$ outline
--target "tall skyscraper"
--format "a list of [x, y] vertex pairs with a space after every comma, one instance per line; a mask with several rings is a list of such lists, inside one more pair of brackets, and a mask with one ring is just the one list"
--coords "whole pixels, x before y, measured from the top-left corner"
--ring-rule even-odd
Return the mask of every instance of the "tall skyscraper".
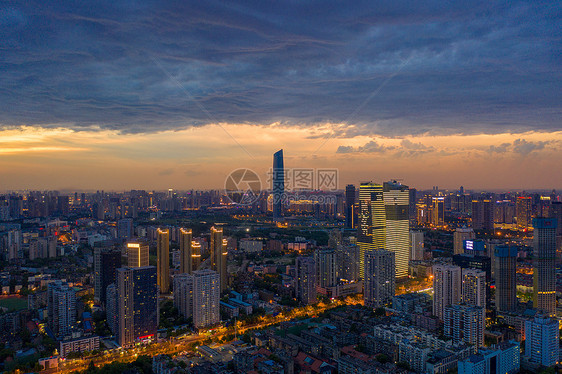
[[455, 255], [464, 253], [464, 241], [468, 240], [472, 240], [476, 238], [475, 235], [474, 230], [471, 228], [462, 227], [464, 228], [457, 228], [453, 234], [453, 238], [454, 252]]
[[445, 223], [444, 224], [445, 201], [444, 197], [438, 196], [440, 197], [432, 197], [431, 202], [431, 222], [432, 226], [437, 227], [443, 227]]
[[191, 274], [193, 270], [193, 266], [192, 239], [192, 230], [183, 228], [180, 228], [179, 234], [180, 264], [180, 273], [186, 273]]
[[117, 269], [117, 332], [116, 336], [118, 344], [124, 347], [129, 347], [137, 343], [141, 343], [155, 340], [157, 336], [158, 320], [158, 295], [159, 289], [157, 283], [157, 269], [151, 266], [133, 268], [125, 267]]
[[367, 251], [385, 249], [386, 239], [386, 217], [385, 204], [383, 196], [383, 186], [369, 182], [364, 182], [360, 184], [359, 195], [359, 215], [357, 244], [359, 248], [359, 276], [364, 280], [365, 258]]
[[317, 283], [320, 287], [324, 288], [334, 286], [336, 285], [339, 279], [338, 274], [336, 251], [332, 249], [320, 249], [315, 252], [314, 256], [316, 267], [316, 275]]
[[273, 219], [280, 219], [283, 215], [283, 208], [285, 197], [285, 184], [283, 151], [282, 149], [274, 153], [273, 161], [272, 178], [273, 187], [272, 185], [273, 201]]
[[212, 269], [218, 273], [220, 277], [220, 290], [222, 291], [226, 289], [228, 284], [227, 263], [227, 245], [226, 241], [223, 237], [223, 232], [222, 228], [217, 229], [213, 226], [211, 229], [210, 243], [212, 264]]
[[169, 292], [170, 279], [169, 250], [169, 229], [160, 229], [160, 227], [157, 231], [157, 263], [158, 283], [160, 290], [160, 292], [164, 294]]
[[128, 242], [127, 245], [128, 267], [142, 267], [149, 266], [149, 245], [142, 241], [136, 241], [134, 242]]
[[517, 246], [497, 245], [494, 252], [495, 260], [494, 264], [495, 266], [495, 301], [497, 310], [503, 312], [508, 312], [516, 310], [517, 305], [516, 272]]
[[481, 307], [463, 304], [449, 305], [445, 307], [444, 316], [444, 335], [452, 338], [453, 344], [464, 343], [473, 345], [477, 348], [483, 346], [484, 342], [485, 318], [485, 310]]
[[346, 202], [346, 229], [353, 229], [356, 223], [355, 200], [356, 190], [354, 184], [350, 184], [346, 186], [345, 194]]
[[516, 208], [517, 228], [520, 230], [526, 230], [530, 228], [531, 222], [531, 212], [532, 198], [525, 196], [519, 196], [516, 201]]
[[390, 303], [395, 295], [395, 259], [396, 253], [384, 250], [368, 250], [365, 255], [364, 301], [364, 305], [373, 308], [381, 307]]
[[555, 316], [556, 308], [556, 232], [557, 222], [555, 218], [535, 218], [533, 221], [534, 232], [533, 259], [534, 270], [533, 272], [534, 290], [533, 294], [534, 298], [534, 307], [551, 316]]
[[466, 269], [462, 269], [462, 302], [466, 304], [486, 308], [486, 272], [481, 270], [468, 268]]
[[434, 291], [433, 306], [433, 314], [443, 320], [444, 316], [445, 306], [457, 304], [461, 301], [462, 282], [461, 268], [458, 266], [443, 264], [435, 264], [433, 267], [433, 287]]
[[316, 287], [316, 269], [314, 259], [311, 257], [297, 257], [296, 262], [296, 269], [295, 288], [297, 299], [302, 303], [306, 305], [315, 303], [317, 298]]
[[543, 317], [540, 316], [525, 322], [525, 351], [524, 356], [530, 359], [531, 362], [549, 367], [555, 365], [559, 359], [559, 323], [556, 319]]
[[174, 305], [178, 310], [181, 315], [188, 318], [193, 316], [193, 287], [194, 277], [189, 273], [181, 273], [183, 274], [178, 274], [173, 277], [173, 295]]
[[383, 197], [385, 205], [386, 219], [386, 238], [385, 249], [395, 253], [396, 278], [405, 278], [408, 276], [409, 262], [409, 191], [407, 186], [395, 181], [392, 181], [383, 183]]
[[196, 328], [203, 328], [218, 323], [220, 319], [220, 308], [219, 304], [220, 300], [220, 276], [214, 271], [208, 269], [202, 270], [194, 271], [192, 275], [193, 279], [193, 300], [192, 304], [193, 308], [193, 323]]
[[337, 246], [336, 253], [336, 263], [338, 267], [338, 278], [348, 281], [357, 281], [359, 278], [359, 249], [357, 245], [351, 243], [349, 244], [341, 244]]
[[201, 263], [201, 244], [198, 242], [192, 241], [192, 267], [193, 271], [198, 270]]
[[493, 206], [493, 202], [487, 198], [483, 200], [472, 200], [472, 227], [476, 230], [480, 230], [493, 231], [494, 227]]
[[56, 281], [48, 284], [47, 290], [48, 324], [54, 335], [58, 338], [63, 338], [71, 333], [72, 330], [76, 323], [76, 291], [67, 283], [57, 279]]
[[410, 231], [410, 261], [420, 261], [424, 260], [424, 254], [425, 250], [424, 243], [424, 235], [423, 231]]
[[94, 298], [105, 305], [106, 301], [106, 288], [111, 284], [116, 282], [116, 269], [121, 267], [121, 251], [101, 248], [96, 248], [94, 251]]

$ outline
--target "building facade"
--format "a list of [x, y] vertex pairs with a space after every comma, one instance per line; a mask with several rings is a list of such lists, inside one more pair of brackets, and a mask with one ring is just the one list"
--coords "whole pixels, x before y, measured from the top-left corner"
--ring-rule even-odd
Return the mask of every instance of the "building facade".
[[547, 367], [555, 365], [559, 359], [559, 322], [553, 318], [539, 316], [525, 322], [525, 355], [530, 361]]
[[456, 304], [461, 301], [462, 291], [462, 277], [461, 268], [457, 266], [445, 264], [435, 264], [433, 267], [433, 287], [434, 291], [433, 306], [433, 314], [443, 321], [446, 306]]
[[158, 285], [162, 294], [168, 293], [170, 288], [170, 267], [169, 263], [170, 255], [169, 248], [170, 238], [169, 234], [169, 229], [163, 229], [159, 228], [157, 231], [157, 261]]
[[153, 341], [157, 338], [158, 316], [159, 318], [158, 302], [159, 288], [157, 282], [157, 268], [152, 266], [134, 268], [124, 267], [117, 270], [117, 343], [123, 347], [129, 347], [137, 344]]
[[462, 302], [466, 304], [486, 308], [486, 272], [481, 270], [468, 268], [469, 269], [462, 269]]
[[121, 251], [101, 248], [96, 248], [94, 251], [94, 298], [99, 301], [102, 305], [106, 305], [106, 289], [110, 284], [115, 283], [116, 277], [116, 269], [121, 267]]
[[295, 292], [298, 300], [303, 304], [307, 305], [315, 303], [317, 299], [316, 284], [316, 265], [312, 257], [297, 257], [296, 262]]
[[445, 307], [444, 326], [444, 335], [452, 338], [454, 344], [463, 342], [478, 347], [483, 346], [484, 342], [485, 316], [485, 309], [481, 307], [463, 304], [451, 305]]
[[76, 292], [68, 283], [58, 280], [48, 284], [47, 289], [48, 323], [48, 325], [55, 336], [59, 338], [62, 338], [70, 334], [76, 323], [77, 312], [76, 311]]
[[409, 249], [410, 245], [409, 234], [409, 190], [407, 186], [395, 181], [391, 181], [383, 183], [383, 196], [385, 207], [386, 226], [385, 249], [395, 253], [395, 269], [396, 278], [401, 279], [408, 277], [409, 263]]
[[495, 268], [495, 299], [496, 309], [501, 312], [510, 312], [515, 310], [517, 306], [517, 287], [516, 283], [517, 251], [517, 247], [504, 245], [495, 246], [494, 254], [495, 260], [494, 264]]
[[423, 261], [424, 259], [425, 246], [424, 243], [424, 235], [423, 231], [410, 231], [410, 261]]
[[220, 279], [220, 287], [221, 291], [225, 290], [228, 285], [227, 262], [227, 241], [223, 237], [223, 229], [221, 228], [217, 229], [213, 226], [211, 229], [210, 241], [211, 257], [212, 262], [211, 265], [212, 270], [216, 271], [219, 275]]
[[191, 274], [193, 270], [193, 264], [192, 241], [192, 230], [183, 228], [180, 228], [179, 232], [180, 268], [180, 273], [186, 273]]
[[140, 241], [135, 241], [133, 242], [128, 242], [127, 247], [128, 267], [142, 267], [149, 266], [149, 246], [146, 242]]
[[364, 280], [365, 260], [365, 254], [369, 251], [385, 249], [386, 241], [386, 210], [383, 195], [383, 186], [369, 182], [361, 183], [359, 190], [359, 217], [357, 237], [357, 244], [359, 248], [359, 277]]
[[534, 232], [533, 245], [534, 254], [533, 265], [533, 283], [534, 287], [533, 291], [534, 301], [533, 303], [535, 308], [551, 316], [556, 315], [556, 234], [557, 220], [554, 218], [535, 218], [533, 221]]
[[193, 272], [193, 300], [192, 304], [193, 308], [193, 323], [196, 328], [202, 328], [216, 324], [220, 321], [220, 276], [217, 272], [206, 269]]
[[384, 250], [369, 250], [365, 255], [365, 268], [364, 291], [364, 305], [368, 307], [375, 308], [381, 307], [390, 304], [395, 294], [396, 285], [395, 270], [395, 259], [396, 253]]
[[314, 256], [316, 267], [316, 278], [318, 286], [324, 288], [335, 286], [338, 282], [338, 272], [336, 251], [332, 249], [324, 250], [326, 249], [320, 249], [315, 252]]

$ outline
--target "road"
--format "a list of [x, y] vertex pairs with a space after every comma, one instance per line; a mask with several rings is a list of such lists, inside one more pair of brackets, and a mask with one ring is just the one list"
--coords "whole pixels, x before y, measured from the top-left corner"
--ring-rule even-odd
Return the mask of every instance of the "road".
[[234, 325], [227, 328], [223, 327], [219, 327], [202, 334], [193, 334], [143, 346], [127, 349], [115, 349], [98, 355], [80, 359], [66, 360], [59, 365], [59, 373], [68, 373], [85, 370], [92, 360], [97, 367], [114, 362], [130, 362], [135, 360], [140, 355], [146, 355], [153, 356], [161, 354], [167, 354], [172, 356], [184, 351], [193, 351], [191, 347], [192, 343], [202, 342], [210, 338], [215, 342], [228, 335], [238, 334], [242, 334], [249, 330], [263, 328], [299, 317], [312, 317], [327, 310], [340, 306], [362, 303], [362, 299], [349, 297], [343, 301], [337, 300], [332, 300], [329, 304], [320, 303], [314, 306], [309, 306], [297, 308], [287, 312], [278, 314], [277, 316], [261, 316], [259, 321], [253, 324], [244, 326], [239, 321], [235, 329]]

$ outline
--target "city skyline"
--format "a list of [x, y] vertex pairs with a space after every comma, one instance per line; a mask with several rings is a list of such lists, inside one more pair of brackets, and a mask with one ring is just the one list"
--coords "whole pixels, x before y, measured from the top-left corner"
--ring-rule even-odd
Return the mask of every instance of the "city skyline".
[[227, 373], [550, 374], [562, 368], [562, 122], [562, 2], [522, 0], [506, 2], [472, 1], [255, 1], [61, 1], [21, 2], [10, 0], [0, 3], [0, 365], [0, 372], [80, 374], [126, 373], [159, 374]]
[[0, 8], [4, 58], [0, 63], [0, 190], [68, 190], [183, 189], [220, 188], [230, 171], [246, 167], [264, 176], [271, 165], [271, 153], [284, 148], [286, 167], [339, 168], [340, 187], [365, 180], [401, 179], [408, 185], [426, 189], [431, 186], [506, 189], [562, 188], [562, 176], [554, 171], [562, 157], [562, 130], [560, 126], [560, 19], [549, 16], [558, 12], [560, 5], [523, 1], [503, 6], [479, 2], [472, 4], [440, 4], [428, 2], [411, 5], [368, 2], [322, 6], [316, 2], [270, 6], [259, 2], [248, 4], [212, 4], [188, 2], [180, 4], [101, 2], [97, 8], [76, 4], [9, 4]]

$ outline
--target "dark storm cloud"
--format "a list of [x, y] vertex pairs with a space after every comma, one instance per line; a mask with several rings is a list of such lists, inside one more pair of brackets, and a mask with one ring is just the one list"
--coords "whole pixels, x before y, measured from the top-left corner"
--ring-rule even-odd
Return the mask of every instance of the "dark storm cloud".
[[305, 126], [325, 122], [349, 122], [352, 126], [335, 131], [334, 136], [475, 133], [493, 133], [561, 129], [561, 7], [559, 2], [459, 2], [451, 4], [440, 1], [416, 2], [393, 1], [338, 2], [326, 1], [185, 2], [115, 1], [90, 2], [68, 1], [4, 2], [0, 7], [0, 126], [36, 125], [49, 126], [62, 124], [74, 129], [89, 128], [115, 129], [124, 132], [149, 132], [203, 125], [214, 122], [265, 124], [279, 122], [285, 125]]

